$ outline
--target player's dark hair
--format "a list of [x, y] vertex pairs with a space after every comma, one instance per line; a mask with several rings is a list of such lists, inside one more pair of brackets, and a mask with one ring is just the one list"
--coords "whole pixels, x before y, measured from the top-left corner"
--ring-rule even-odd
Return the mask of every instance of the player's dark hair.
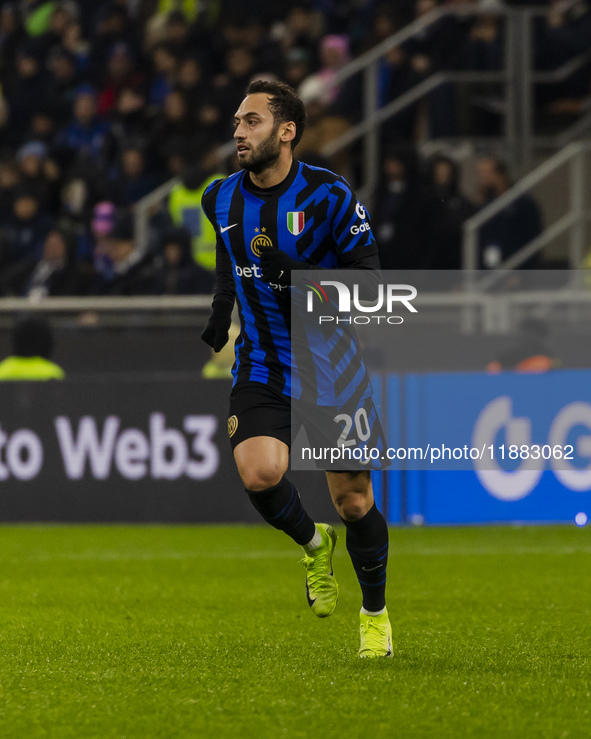
[[300, 140], [304, 131], [306, 122], [306, 113], [304, 104], [292, 87], [285, 83], [277, 81], [255, 80], [247, 88], [246, 95], [262, 93], [270, 96], [269, 107], [274, 116], [275, 124], [293, 121], [296, 127], [296, 134], [291, 143], [292, 150], [296, 147]]
[[44, 319], [40, 317], [24, 317], [18, 321], [14, 327], [12, 334], [12, 339], [13, 351], [16, 356], [25, 357], [32, 357], [39, 356], [49, 360], [53, 351], [53, 335], [49, 323]]

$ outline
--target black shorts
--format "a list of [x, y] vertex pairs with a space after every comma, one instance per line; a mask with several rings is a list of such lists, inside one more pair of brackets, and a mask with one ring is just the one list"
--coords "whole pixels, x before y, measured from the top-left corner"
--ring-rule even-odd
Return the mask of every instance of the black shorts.
[[[228, 432], [232, 449], [246, 439], [258, 436], [268, 436], [276, 438], [283, 442], [291, 449], [293, 440], [303, 425], [306, 434], [308, 447], [316, 449], [328, 449], [351, 444], [360, 445], [360, 439], [355, 439], [353, 424], [343, 423], [343, 411], [349, 411], [346, 417], [350, 420], [361, 407], [366, 417], [375, 418], [370, 431], [362, 437], [375, 447], [384, 445], [383, 434], [372, 397], [366, 398], [353, 408], [319, 407], [296, 402], [292, 411], [292, 402], [290, 398], [262, 383], [256, 382], [244, 382], [236, 385], [231, 391], [228, 424]], [[322, 469], [337, 471], [358, 471], [362, 469], [381, 469], [389, 464], [383, 460], [361, 463], [355, 460], [328, 460], [324, 458], [312, 466]]]
[[231, 390], [228, 423], [228, 432], [232, 449], [246, 439], [258, 436], [269, 436], [281, 440], [291, 448], [291, 405], [290, 398], [260, 382], [242, 382], [234, 386]]

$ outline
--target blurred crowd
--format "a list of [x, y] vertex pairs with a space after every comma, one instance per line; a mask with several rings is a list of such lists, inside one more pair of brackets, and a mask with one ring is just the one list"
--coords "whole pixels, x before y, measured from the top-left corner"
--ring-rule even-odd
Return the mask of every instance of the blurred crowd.
[[[251, 79], [266, 76], [288, 81], [308, 102], [309, 122], [297, 152], [301, 159], [333, 169], [355, 181], [355, 151], [342, 152], [327, 160], [320, 155], [324, 146], [360, 120], [361, 75], [339, 86], [332, 81], [341, 66], [442, 3], [438, 0], [297, 0], [278, 3], [265, 0], [14, 0], [0, 5], [0, 295], [104, 295], [208, 293], [212, 288], [215, 236], [199, 208], [201, 194], [211, 180], [236, 170], [232, 156], [220, 161], [217, 149], [232, 137], [231, 119]], [[453, 90], [444, 84], [421, 103], [392, 118], [383, 128], [382, 180], [376, 193], [373, 218], [384, 268], [459, 268], [461, 227], [464, 220], [510, 185], [506, 165], [496, 157], [485, 157], [479, 166], [478, 189], [468, 197], [461, 193], [456, 163], [442, 156], [426, 163], [418, 160], [413, 144], [428, 130], [428, 137], [496, 134], [502, 120], [493, 91], [473, 90], [468, 101], [458, 101]], [[477, 18], [448, 16], [385, 56], [379, 67], [379, 102], [385, 105], [438, 69], [496, 70], [502, 67], [505, 27], [498, 0], [479, 0], [486, 12]], [[591, 13], [582, 0], [554, 0], [535, 30], [537, 67], [550, 69], [590, 47]], [[542, 222], [534, 202], [524, 198], [511, 217], [495, 227], [516, 230], [512, 244], [500, 243], [495, 233], [481, 249], [482, 267], [494, 267], [539, 231]], [[589, 96], [589, 68], [585, 68], [561, 85], [546, 91], [538, 104], [568, 115]], [[151, 212], [148, 248], [138, 248], [133, 229], [134, 204], [175, 175], [180, 181], [164, 204]]]

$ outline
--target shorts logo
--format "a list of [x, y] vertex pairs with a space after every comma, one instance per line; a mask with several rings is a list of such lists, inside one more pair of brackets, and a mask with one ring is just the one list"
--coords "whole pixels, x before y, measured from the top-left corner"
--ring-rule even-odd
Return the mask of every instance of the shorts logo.
[[304, 212], [287, 212], [287, 225], [288, 229], [292, 234], [296, 236], [300, 234], [303, 230], [305, 221], [305, 216]]
[[237, 429], [238, 425], [238, 419], [236, 415], [234, 415], [229, 418], [227, 423], [228, 425], [228, 434], [230, 438], [234, 435]]
[[265, 234], [257, 234], [252, 240], [250, 246], [252, 251], [255, 256], [260, 257], [261, 253], [260, 248], [267, 246], [273, 247], [273, 244], [270, 238]]

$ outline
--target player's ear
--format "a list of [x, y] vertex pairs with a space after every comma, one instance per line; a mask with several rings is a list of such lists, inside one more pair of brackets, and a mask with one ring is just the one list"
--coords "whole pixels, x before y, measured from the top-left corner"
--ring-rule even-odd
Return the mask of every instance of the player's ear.
[[287, 142], [291, 141], [295, 138], [296, 132], [296, 127], [294, 122], [290, 121], [285, 124], [283, 131], [280, 138], [282, 142]]

